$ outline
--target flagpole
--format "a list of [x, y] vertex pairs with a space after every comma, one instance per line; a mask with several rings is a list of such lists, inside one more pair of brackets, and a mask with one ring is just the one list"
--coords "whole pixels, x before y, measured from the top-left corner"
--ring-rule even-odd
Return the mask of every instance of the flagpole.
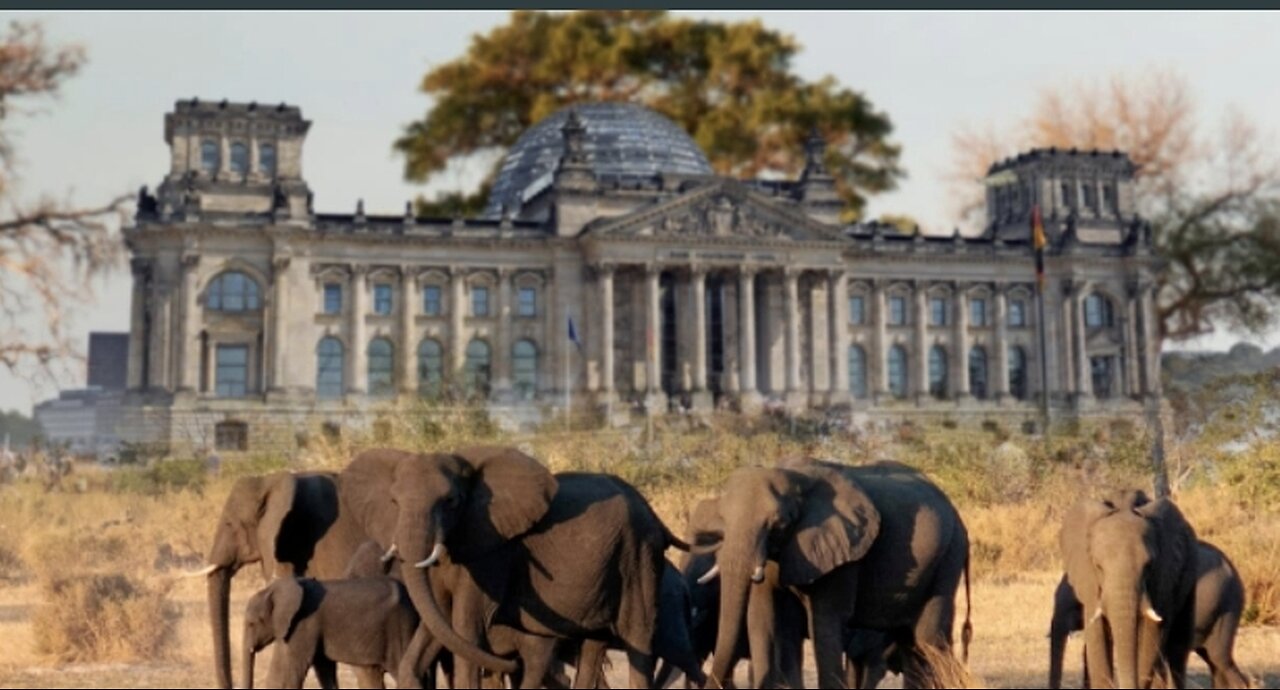
[[565, 397], [565, 421], [566, 431], [571, 431], [571, 398], [570, 375], [570, 368], [571, 348], [572, 342], [565, 345], [564, 352], [564, 375]]
[[1046, 447], [1048, 446], [1051, 423], [1047, 353], [1047, 323], [1045, 317], [1045, 282], [1044, 251], [1047, 241], [1044, 231], [1039, 205], [1035, 204], [1032, 209], [1032, 243], [1035, 262], [1036, 276], [1037, 322], [1039, 334], [1039, 349], [1041, 410], [1043, 421], [1043, 435]]

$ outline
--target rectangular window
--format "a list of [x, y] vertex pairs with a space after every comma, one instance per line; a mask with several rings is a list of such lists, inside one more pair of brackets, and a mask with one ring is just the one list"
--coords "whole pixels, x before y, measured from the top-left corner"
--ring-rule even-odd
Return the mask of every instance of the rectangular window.
[[472, 316], [477, 317], [485, 317], [489, 316], [489, 291], [487, 287], [481, 286], [474, 286], [471, 291], [472, 299]]
[[1083, 201], [1084, 207], [1090, 211], [1095, 213], [1097, 212], [1096, 197], [1096, 190], [1093, 184], [1086, 183], [1082, 185]]
[[235, 421], [227, 421], [215, 424], [215, 449], [225, 451], [247, 451], [247, 423]]
[[521, 287], [518, 293], [518, 315], [522, 317], [532, 317], [536, 315], [536, 290], [531, 287]]
[[1108, 183], [1103, 185], [1103, 192], [1104, 212], [1111, 214], [1116, 213], [1117, 209], [1116, 188], [1114, 184]]
[[432, 285], [428, 285], [423, 288], [423, 311], [425, 315], [434, 317], [442, 315], [442, 290], [440, 286]]
[[1062, 202], [1065, 207], [1069, 209], [1074, 210], [1076, 206], [1076, 197], [1074, 191], [1074, 185], [1068, 182], [1064, 182], [1061, 184]]
[[906, 298], [901, 296], [891, 296], [888, 301], [889, 320], [889, 325], [896, 326], [902, 326], [907, 324], [907, 317]]
[[986, 301], [982, 298], [975, 298], [970, 301], [970, 325], [979, 327], [986, 326]]
[[374, 285], [374, 309], [376, 314], [381, 315], [390, 315], [392, 311], [392, 285], [384, 283], [380, 283]]
[[221, 397], [244, 397], [247, 393], [248, 355], [248, 347], [244, 345], [218, 345], [216, 349], [216, 396]]
[[853, 295], [849, 299], [850, 322], [855, 325], [861, 325], [865, 324], [865, 298], [861, 295]]
[[930, 299], [930, 324], [933, 326], [945, 326], [947, 322], [947, 310], [946, 299], [941, 297], [934, 297]]
[[1026, 326], [1026, 314], [1025, 310], [1026, 306], [1024, 300], [1011, 300], [1009, 303], [1008, 326], [1013, 327], [1022, 327]]
[[324, 313], [332, 315], [340, 314], [342, 310], [342, 288], [340, 284], [336, 283], [326, 283], [323, 288], [324, 308]]
[[258, 161], [259, 172], [264, 175], [271, 175], [275, 174], [276, 164], [275, 146], [271, 144], [259, 144]]

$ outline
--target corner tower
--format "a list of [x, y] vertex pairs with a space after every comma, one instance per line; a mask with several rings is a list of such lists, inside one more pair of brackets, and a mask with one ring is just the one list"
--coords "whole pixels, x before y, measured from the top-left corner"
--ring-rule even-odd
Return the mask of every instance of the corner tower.
[[1070, 235], [1092, 243], [1117, 244], [1126, 240], [1137, 219], [1133, 187], [1136, 167], [1126, 154], [1119, 152], [1065, 150], [1035, 149], [992, 165], [985, 180], [987, 209], [988, 232], [1001, 239], [1024, 239], [1029, 237], [1032, 204], [1039, 205], [1050, 241], [1055, 243]]

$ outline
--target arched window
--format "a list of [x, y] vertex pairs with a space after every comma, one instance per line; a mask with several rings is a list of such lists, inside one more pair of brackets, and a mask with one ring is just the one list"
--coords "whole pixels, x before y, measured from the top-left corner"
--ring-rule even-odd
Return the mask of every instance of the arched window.
[[970, 392], [976, 399], [984, 399], [988, 398], [987, 369], [987, 357], [984, 347], [976, 346], [971, 349], [968, 360]]
[[276, 168], [276, 150], [274, 144], [259, 144], [258, 167], [258, 171], [264, 175], [274, 175]]
[[1016, 399], [1025, 400], [1028, 393], [1026, 354], [1022, 347], [1014, 346], [1008, 349], [1008, 370], [1010, 394]]
[[247, 173], [249, 169], [249, 156], [247, 146], [241, 142], [233, 142], [230, 147], [230, 168], [232, 172], [243, 175]]
[[236, 271], [229, 271], [219, 275], [210, 284], [206, 293], [206, 307], [214, 311], [239, 312], [256, 310], [261, 307], [259, 287], [255, 281], [246, 274]]
[[1084, 303], [1085, 313], [1085, 323], [1087, 328], [1111, 328], [1114, 324], [1114, 315], [1111, 301], [1103, 295], [1095, 292], [1087, 296]]
[[218, 142], [210, 139], [202, 140], [201, 147], [201, 169], [208, 174], [212, 175], [218, 172], [220, 165], [220, 147]]
[[444, 364], [443, 357], [443, 349], [438, 341], [429, 338], [422, 341], [418, 349], [418, 370], [419, 394], [424, 397], [435, 397], [439, 395], [442, 389]]
[[896, 398], [905, 399], [908, 391], [907, 353], [904, 347], [900, 345], [895, 345], [890, 348], [888, 359], [888, 374], [890, 391]]
[[340, 340], [334, 337], [326, 337], [321, 339], [317, 347], [317, 366], [316, 389], [317, 397], [324, 399], [340, 398], [343, 394], [344, 382], [344, 348]]
[[387, 397], [394, 393], [393, 371], [394, 367], [394, 348], [389, 339], [378, 337], [369, 342], [367, 351], [368, 363], [368, 392], [370, 396], [379, 397]]
[[938, 399], [943, 399], [947, 396], [948, 388], [948, 366], [946, 349], [939, 345], [935, 345], [929, 351], [929, 390], [931, 395]]
[[856, 399], [864, 399], [868, 397], [866, 361], [865, 350], [860, 346], [855, 344], [850, 346], [848, 354], [849, 382], [849, 390]]
[[474, 339], [468, 345], [465, 352], [464, 383], [466, 392], [470, 395], [476, 395], [487, 396], [489, 391], [491, 360], [491, 348], [484, 340]]
[[537, 385], [537, 361], [538, 353], [535, 344], [525, 338], [514, 343], [512, 354], [512, 369], [514, 390], [518, 399], [527, 400], [534, 398]]

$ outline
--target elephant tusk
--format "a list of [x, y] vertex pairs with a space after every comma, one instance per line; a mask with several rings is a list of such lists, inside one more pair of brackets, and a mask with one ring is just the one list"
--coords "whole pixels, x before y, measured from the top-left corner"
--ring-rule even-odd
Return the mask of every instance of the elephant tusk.
[[1099, 607], [1090, 619], [1087, 625], [1092, 625], [1102, 618], [1103, 612], [1101, 607]]
[[700, 585], [704, 585], [715, 579], [719, 574], [720, 570], [718, 564], [715, 565], [695, 581]]
[[381, 558], [381, 563], [386, 564], [395, 558], [398, 552], [398, 546], [393, 542], [386, 552]]
[[437, 563], [443, 551], [443, 544], [437, 543], [429, 556], [425, 559], [415, 564], [415, 567], [421, 569], [429, 568]]
[[1147, 605], [1144, 610], [1144, 615], [1153, 622], [1158, 623], [1162, 623], [1163, 619], [1154, 609], [1151, 605]]
[[765, 578], [765, 572], [764, 567], [765, 566], [761, 565], [756, 568], [751, 577], [752, 582], [757, 584], [763, 582]]
[[211, 564], [199, 570], [188, 572], [183, 574], [182, 577], [191, 578], [208, 576], [222, 567], [216, 564]]

